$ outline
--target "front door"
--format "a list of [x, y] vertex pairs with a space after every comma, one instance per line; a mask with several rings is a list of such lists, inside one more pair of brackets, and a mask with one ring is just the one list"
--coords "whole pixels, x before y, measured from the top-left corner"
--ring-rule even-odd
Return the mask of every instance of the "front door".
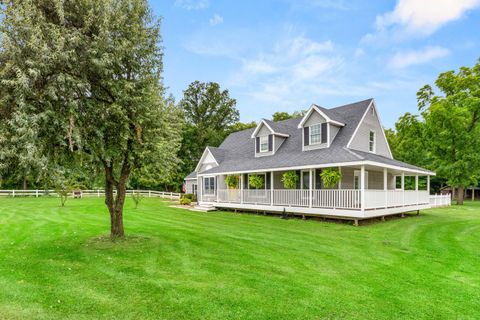
[[[353, 189], [358, 190], [361, 188], [361, 171], [359, 170], [355, 170], [354, 173]], [[368, 171], [366, 171], [365, 174], [365, 189], [368, 189]]]

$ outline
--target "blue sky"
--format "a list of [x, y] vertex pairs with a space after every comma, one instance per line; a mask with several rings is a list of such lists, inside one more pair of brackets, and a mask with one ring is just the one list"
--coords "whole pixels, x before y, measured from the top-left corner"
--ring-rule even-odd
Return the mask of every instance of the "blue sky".
[[222, 88], [229, 89], [231, 97], [236, 98], [242, 122], [270, 118], [275, 111], [293, 111], [308, 108], [313, 102], [328, 108], [372, 97], [376, 99], [384, 125], [392, 128], [398, 117], [407, 112], [417, 113], [416, 92], [425, 84], [434, 82], [439, 73], [465, 65], [472, 66], [480, 56], [480, 0], [408, 0], [386, 1], [286, 0], [229, 1], [205, 0], [150, 0], [155, 14], [162, 17], [162, 34], [165, 48], [164, 69], [164, 83], [178, 101], [188, 84], [196, 80], [218, 82]]

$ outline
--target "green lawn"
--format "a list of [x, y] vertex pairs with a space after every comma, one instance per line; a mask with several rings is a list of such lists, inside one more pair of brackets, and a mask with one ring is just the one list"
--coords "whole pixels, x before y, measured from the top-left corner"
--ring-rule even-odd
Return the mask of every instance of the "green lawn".
[[159, 319], [308, 319], [314, 318], [399, 319], [480, 318], [480, 203], [468, 203], [464, 206], [423, 211], [421, 215], [359, 227], [318, 221], [282, 220], [276, 217], [217, 212], [202, 213], [173, 208], [157, 199], [145, 199], [137, 210], [129, 201], [126, 206], [125, 223], [128, 240], [113, 244], [105, 239], [109, 229], [107, 212], [101, 199], [68, 200], [66, 208], [59, 208], [59, 199], [4, 199], [0, 200], [0, 319]]

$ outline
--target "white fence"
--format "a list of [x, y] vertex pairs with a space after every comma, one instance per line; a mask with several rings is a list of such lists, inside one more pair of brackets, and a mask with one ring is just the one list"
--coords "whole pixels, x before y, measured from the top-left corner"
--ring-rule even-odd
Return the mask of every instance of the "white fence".
[[429, 199], [430, 203], [430, 205], [432, 208], [439, 207], [451, 206], [451, 195], [449, 194], [446, 194], [442, 195], [431, 195]]
[[[203, 201], [231, 203], [253, 204], [294, 207], [305, 207], [322, 208], [360, 210], [362, 206], [361, 203], [361, 190], [345, 189], [311, 190], [291, 190], [268, 190], [264, 189], [256, 190], [243, 190], [243, 195], [241, 190], [235, 189], [219, 189], [216, 196], [208, 198], [203, 197]], [[388, 208], [405, 207], [423, 205], [430, 205], [434, 207], [450, 205], [450, 199], [449, 195], [429, 196], [428, 191], [424, 190], [371, 190], [365, 190], [365, 210], [371, 210]]]
[[[58, 196], [54, 190], [0, 190], [0, 197], [30, 197], [53, 196]], [[158, 191], [148, 190], [126, 190], [127, 195], [130, 195], [134, 193], [141, 194], [146, 197], [155, 197], [171, 199], [179, 199], [181, 194], [179, 193]], [[99, 189], [97, 190], [82, 190], [78, 192], [74, 192], [70, 193], [70, 197], [105, 197], [105, 191]], [[114, 191], [115, 195], [117, 193]]]

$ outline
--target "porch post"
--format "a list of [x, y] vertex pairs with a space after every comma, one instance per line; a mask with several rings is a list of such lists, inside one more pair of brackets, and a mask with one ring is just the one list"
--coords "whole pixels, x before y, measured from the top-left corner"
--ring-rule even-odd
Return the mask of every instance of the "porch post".
[[219, 179], [221, 176], [219, 175], [215, 177], [215, 185], [216, 199], [217, 204], [219, 201]]
[[417, 173], [415, 176], [415, 185], [416, 199], [416, 203], [418, 206], [419, 199], [418, 188], [419, 182], [419, 178]]
[[427, 192], [429, 196], [430, 194], [430, 177], [428, 174], [427, 179]]
[[405, 174], [406, 173], [402, 172], [401, 181], [402, 197], [402, 205], [405, 206], [405, 191], [404, 187], [405, 181]]
[[383, 171], [384, 190], [385, 204], [385, 208], [389, 207], [388, 206], [388, 197], [387, 193], [388, 185], [387, 178], [388, 180], [387, 168], [384, 168]]
[[274, 204], [274, 173], [275, 172], [271, 171], [270, 176], [270, 187], [271, 187], [270, 191], [271, 195], [270, 193], [271, 199], [270, 199], [271, 201], [271, 206], [275, 205]]
[[363, 164], [361, 167], [361, 175], [360, 179], [361, 187], [360, 185], [361, 193], [361, 210], [363, 214], [365, 211], [365, 206], [366, 208], [365, 201], [366, 197], [365, 196], [365, 167]]
[[313, 169], [310, 169], [309, 172], [309, 206], [311, 209], [313, 202], [313, 175], [312, 173]]
[[244, 173], [240, 174], [240, 203], [243, 204], [244, 190], [244, 174], [242, 174]]
[[[342, 179], [340, 179], [338, 183], [338, 189], [340, 190], [342, 186], [341, 187], [342, 183]], [[342, 167], [338, 167], [338, 169], [341, 176], [342, 173]]]

